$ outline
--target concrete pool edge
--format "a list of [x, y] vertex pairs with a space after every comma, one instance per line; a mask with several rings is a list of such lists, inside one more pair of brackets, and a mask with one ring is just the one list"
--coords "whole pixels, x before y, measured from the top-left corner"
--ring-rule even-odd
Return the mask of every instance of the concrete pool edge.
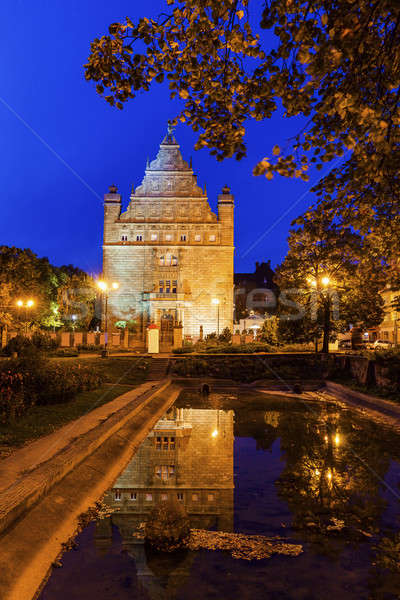
[[133, 453], [166, 410], [174, 403], [182, 389], [167, 380], [162, 383], [138, 410], [132, 410], [117, 428], [104, 440], [88, 455], [84, 456], [46, 493], [3, 533], [0, 548], [0, 597], [5, 600], [32, 600], [48, 573], [52, 563], [61, 552], [63, 544], [76, 533], [78, 525], [78, 517], [97, 501], [111, 485], [130, 459]]

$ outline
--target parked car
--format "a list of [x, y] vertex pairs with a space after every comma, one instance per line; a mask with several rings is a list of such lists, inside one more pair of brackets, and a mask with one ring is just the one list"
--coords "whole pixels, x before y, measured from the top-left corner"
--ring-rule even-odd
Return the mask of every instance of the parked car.
[[392, 347], [392, 342], [391, 342], [387, 340], [379, 340], [379, 339], [374, 342], [373, 347], [374, 349], [378, 348], [389, 349]]
[[344, 350], [345, 349], [350, 349], [352, 348], [352, 344], [350, 339], [343, 339], [345, 340], [340, 340], [338, 343], [338, 349]]

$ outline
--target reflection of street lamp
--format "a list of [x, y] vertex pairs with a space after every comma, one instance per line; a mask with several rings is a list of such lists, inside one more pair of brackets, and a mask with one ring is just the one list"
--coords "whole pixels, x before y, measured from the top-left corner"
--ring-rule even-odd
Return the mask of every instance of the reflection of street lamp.
[[215, 305], [217, 306], [217, 334], [219, 337], [219, 308], [220, 300], [217, 298], [213, 298], [211, 302]]
[[32, 309], [35, 304], [34, 300], [30, 299], [26, 300], [25, 302], [21, 299], [20, 299], [16, 301], [16, 306], [20, 309], [25, 308], [25, 326], [26, 336], [28, 332], [28, 309]]
[[105, 316], [104, 329], [104, 348], [102, 354], [103, 357], [107, 357], [108, 353], [107, 347], [108, 343], [108, 333], [107, 329], [108, 317], [108, 296], [110, 289], [115, 290], [119, 289], [119, 283], [113, 282], [110, 286], [105, 280], [101, 280], [97, 282], [98, 288], [102, 291], [104, 299]]

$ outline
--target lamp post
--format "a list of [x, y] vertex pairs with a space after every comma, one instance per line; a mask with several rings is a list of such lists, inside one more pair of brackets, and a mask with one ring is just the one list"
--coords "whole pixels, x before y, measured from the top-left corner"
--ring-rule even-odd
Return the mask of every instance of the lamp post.
[[26, 300], [19, 299], [16, 301], [16, 305], [21, 311], [24, 307], [25, 311], [25, 335], [27, 335], [28, 331], [28, 309], [32, 309], [35, 304], [34, 300], [30, 299]]
[[[315, 288], [318, 295], [321, 291], [321, 288], [328, 288], [331, 282], [331, 280], [329, 276], [326, 275], [319, 278], [317, 277], [311, 277], [307, 280], [311, 287]], [[328, 302], [328, 305], [324, 307], [324, 341], [327, 334], [329, 335], [330, 325], [330, 305]], [[315, 352], [318, 353], [318, 337], [316, 334], [315, 339]], [[329, 340], [328, 342], [328, 348], [325, 348], [326, 351], [329, 351]], [[329, 293], [328, 295], [328, 300], [329, 302]], [[324, 346], [322, 350], [324, 352]]]
[[213, 298], [211, 303], [217, 306], [217, 334], [219, 337], [219, 310], [220, 300], [217, 298]]
[[110, 289], [117, 290], [119, 287], [119, 283], [115, 282], [109, 283], [103, 280], [97, 282], [98, 288], [102, 291], [104, 302], [104, 348], [102, 352], [102, 357], [108, 357], [108, 348], [107, 350], [108, 342], [108, 330], [107, 326], [108, 322], [108, 297]]

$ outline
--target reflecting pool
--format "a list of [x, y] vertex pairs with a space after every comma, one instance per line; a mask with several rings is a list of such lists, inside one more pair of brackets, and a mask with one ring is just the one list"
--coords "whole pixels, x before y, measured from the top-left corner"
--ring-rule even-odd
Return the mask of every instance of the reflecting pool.
[[[41, 595], [40, 600], [179, 599], [319, 599], [328, 596], [339, 599], [388, 599], [400, 597], [400, 438], [388, 429], [335, 404], [254, 393], [235, 395], [212, 394], [207, 398], [186, 391], [157, 424], [104, 498], [109, 515], [86, 527], [76, 539], [77, 549], [64, 553], [62, 568], [54, 570]], [[191, 528], [279, 538], [285, 542], [303, 546], [303, 551], [297, 556], [275, 555], [260, 560], [235, 558], [226, 550], [183, 550], [171, 554], [155, 553], [147, 547], [140, 532], [153, 507], [172, 500], [186, 508]]]

